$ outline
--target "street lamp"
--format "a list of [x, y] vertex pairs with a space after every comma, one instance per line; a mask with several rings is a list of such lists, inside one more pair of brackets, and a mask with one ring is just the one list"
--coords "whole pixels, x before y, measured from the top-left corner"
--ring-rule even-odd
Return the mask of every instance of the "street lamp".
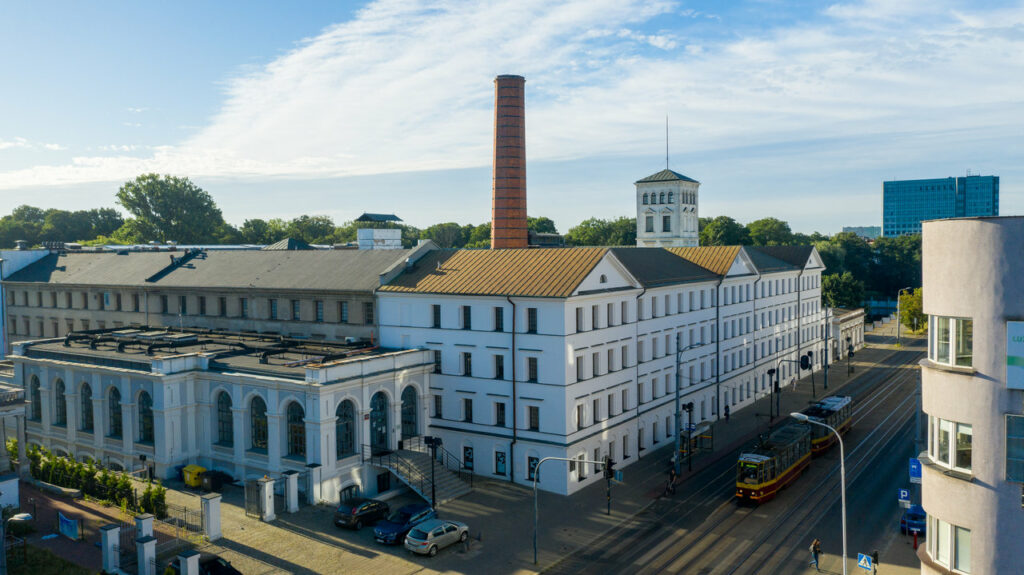
[[28, 513], [18, 513], [9, 518], [0, 521], [0, 545], [2, 545], [2, 550], [0, 550], [0, 575], [7, 575], [8, 571], [7, 566], [7, 557], [6, 553], [7, 549], [6, 542], [6, 529], [8, 521], [13, 521], [18, 522], [31, 520], [34, 517]]
[[436, 510], [437, 506], [436, 499], [435, 465], [436, 461], [437, 448], [442, 445], [442, 440], [440, 437], [426, 436], [424, 440], [425, 445], [431, 449], [431, 507]]
[[897, 323], [896, 346], [899, 347], [900, 345], [900, 323], [901, 325], [900, 297], [904, 291], [910, 290], [914, 289], [911, 287], [907, 287], [899, 290], [897, 298]]
[[823, 335], [825, 342], [825, 349], [823, 357], [824, 367], [823, 365], [824, 375], [824, 382], [823, 387], [827, 392], [828, 386], [828, 379], [829, 357], [832, 352], [832, 347], [830, 343], [829, 337], [831, 329], [831, 325], [829, 321], [829, 315], [832, 314], [832, 308], [827, 306], [824, 315], [825, 324], [823, 327]]
[[[676, 337], [677, 352], [676, 353], [676, 374], [675, 397], [675, 441], [674, 468], [677, 476], [681, 471], [681, 462], [679, 461], [681, 426], [681, 378], [683, 377], [681, 371], [681, 357], [684, 352], [701, 346], [703, 343], [699, 342], [683, 348], [680, 347], [681, 343], [681, 336], [677, 332]], [[689, 434], [688, 437], [688, 460], [690, 460], [689, 454], [691, 450], [689, 443]], [[692, 414], [692, 403], [689, 403], [688, 413]], [[687, 466], [692, 470], [692, 460]]]
[[835, 434], [839, 444], [841, 461], [841, 499], [842, 521], [843, 552], [842, 559], [843, 575], [847, 574], [847, 541], [846, 518], [845, 465], [844, 445], [840, 433], [835, 429], [828, 425], [810, 418], [804, 413], [794, 412], [789, 415], [798, 421], [821, 426], [826, 428]]
[[854, 350], [852, 345], [850, 336], [846, 336], [847, 348], [848, 377], [851, 375], [852, 371], [851, 363], [851, 359], [854, 355]]
[[809, 361], [809, 356], [801, 356], [801, 361], [786, 359], [779, 359], [776, 368], [770, 368], [766, 371], [769, 377], [775, 376], [775, 385], [771, 387], [774, 398], [775, 408], [773, 413], [772, 409], [770, 400], [769, 429], [776, 413], [781, 416], [780, 400], [781, 396], [781, 386], [780, 382], [781, 372], [781, 364], [785, 362], [798, 364], [801, 368], [805, 368], [803, 360]]

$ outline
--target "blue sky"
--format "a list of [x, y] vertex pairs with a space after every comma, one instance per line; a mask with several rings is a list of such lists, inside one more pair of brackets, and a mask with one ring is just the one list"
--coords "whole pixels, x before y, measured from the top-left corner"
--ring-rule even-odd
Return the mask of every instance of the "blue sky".
[[1024, 6], [1019, 2], [860, 0], [830, 3], [765, 0], [721, 2], [603, 0], [487, 2], [382, 0], [368, 3], [314, 2], [97, 2], [0, 3], [0, 49], [4, 55], [0, 107], [0, 214], [22, 203], [69, 209], [112, 206], [118, 185], [147, 171], [188, 176], [213, 195], [229, 220], [327, 214], [340, 223], [367, 211], [394, 212], [415, 226], [447, 221], [481, 223], [489, 218], [493, 76], [505, 73], [526, 75], [529, 213], [553, 218], [562, 232], [586, 218], [634, 214], [632, 182], [664, 167], [664, 118], [670, 116], [671, 167], [701, 181], [701, 216], [730, 215], [744, 222], [770, 215], [788, 220], [797, 231], [837, 232], [842, 225], [878, 225], [881, 183], [885, 179], [956, 176], [968, 171], [1002, 176], [1002, 214], [1020, 214], [1024, 107]]

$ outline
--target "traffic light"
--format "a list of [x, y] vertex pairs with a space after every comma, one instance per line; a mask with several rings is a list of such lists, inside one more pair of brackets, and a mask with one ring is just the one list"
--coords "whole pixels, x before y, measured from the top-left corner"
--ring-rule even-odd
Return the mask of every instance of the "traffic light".
[[604, 478], [609, 480], [614, 478], [614, 467], [615, 461], [609, 456], [605, 456], [604, 471]]
[[803, 370], [807, 370], [811, 368], [810, 352], [808, 352], [808, 355], [804, 355], [800, 357], [800, 368]]
[[687, 403], [682, 405], [682, 409], [691, 414], [694, 408], [694, 404], [693, 402], [689, 402]]

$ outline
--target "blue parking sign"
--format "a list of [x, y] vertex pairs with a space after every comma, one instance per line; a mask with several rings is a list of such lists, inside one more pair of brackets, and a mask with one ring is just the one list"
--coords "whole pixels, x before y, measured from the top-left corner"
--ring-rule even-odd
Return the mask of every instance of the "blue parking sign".
[[872, 560], [871, 556], [866, 554], [858, 553], [858, 567], [867, 570], [872, 570]]
[[898, 501], [903, 502], [909, 503], [910, 497], [909, 490], [901, 487], [898, 491]]
[[921, 482], [921, 464], [919, 459], [915, 458], [910, 458], [909, 463], [909, 475], [911, 483], [920, 484]]

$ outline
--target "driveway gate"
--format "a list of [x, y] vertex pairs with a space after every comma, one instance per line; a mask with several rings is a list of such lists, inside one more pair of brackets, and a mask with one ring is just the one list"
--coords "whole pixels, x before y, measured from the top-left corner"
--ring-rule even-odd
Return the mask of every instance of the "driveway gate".
[[249, 517], [261, 518], [263, 514], [262, 501], [259, 482], [255, 480], [250, 480], [245, 482], [245, 514]]

